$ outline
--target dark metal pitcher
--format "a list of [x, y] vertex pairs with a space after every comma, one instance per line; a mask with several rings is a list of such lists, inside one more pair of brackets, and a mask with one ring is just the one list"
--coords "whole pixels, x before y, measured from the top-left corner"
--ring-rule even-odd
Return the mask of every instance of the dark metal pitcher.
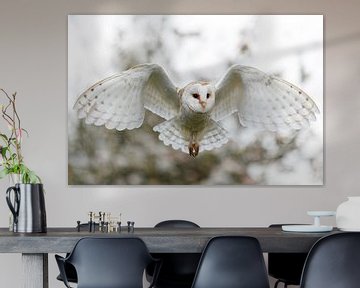
[[[6, 200], [9, 207], [12, 213], [14, 218], [13, 225], [13, 231], [16, 232], [34, 233], [47, 231], [46, 219], [46, 215], [44, 193], [42, 184], [15, 184], [15, 186], [8, 188], [6, 192]], [[12, 192], [15, 194], [11, 197]], [[13, 203], [11, 200], [13, 197]]]

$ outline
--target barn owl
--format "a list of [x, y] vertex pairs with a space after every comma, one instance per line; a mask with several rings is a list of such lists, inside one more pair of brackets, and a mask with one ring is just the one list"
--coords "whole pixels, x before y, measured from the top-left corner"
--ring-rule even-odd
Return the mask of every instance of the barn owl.
[[199, 81], [191, 82], [181, 89], [175, 86], [162, 67], [156, 64], [142, 64], [98, 82], [89, 88], [79, 96], [74, 106], [80, 119], [85, 118], [85, 123], [99, 126], [104, 125], [108, 129], [124, 130], [138, 128], [143, 124], [146, 109], [159, 116], [165, 120], [152, 128], [159, 133], [158, 138], [165, 144], [176, 150], [180, 150], [194, 157], [200, 152], [220, 147], [228, 142], [228, 133], [222, 126], [220, 121], [235, 113], [241, 125], [247, 127], [259, 127], [267, 130], [274, 131], [286, 128], [299, 129], [309, 126], [309, 122], [316, 119], [315, 115], [319, 110], [314, 101], [303, 91], [292, 84], [274, 76], [269, 75], [253, 67], [238, 65], [233, 65], [217, 83]]

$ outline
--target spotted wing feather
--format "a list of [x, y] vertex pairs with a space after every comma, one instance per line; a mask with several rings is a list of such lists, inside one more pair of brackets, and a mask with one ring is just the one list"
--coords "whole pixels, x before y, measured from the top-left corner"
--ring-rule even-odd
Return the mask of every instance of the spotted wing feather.
[[145, 108], [165, 119], [169, 119], [177, 115], [179, 108], [179, 101], [175, 87], [161, 66], [154, 64], [145, 64], [136, 66], [117, 75], [112, 76], [101, 81], [95, 84], [79, 96], [74, 106], [80, 119], [85, 118], [85, 123], [99, 126], [104, 124], [106, 128], [119, 130], [139, 128], [143, 123], [145, 112]]
[[253, 126], [262, 128], [273, 131], [281, 129], [300, 129], [308, 126], [310, 121], [316, 119], [315, 115], [319, 110], [314, 101], [303, 91], [294, 85], [282, 79], [267, 74], [255, 68], [239, 65], [235, 65], [229, 69], [225, 75], [216, 85], [216, 104], [212, 113], [212, 118], [217, 121], [221, 120], [236, 112], [238, 115], [240, 123], [244, 126]]

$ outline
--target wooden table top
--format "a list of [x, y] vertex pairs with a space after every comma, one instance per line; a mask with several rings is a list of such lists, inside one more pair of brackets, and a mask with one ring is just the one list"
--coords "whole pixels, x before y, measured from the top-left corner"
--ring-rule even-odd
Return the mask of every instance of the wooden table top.
[[155, 253], [201, 253], [208, 240], [213, 237], [224, 235], [236, 235], [251, 236], [258, 239], [262, 248], [263, 252], [308, 252], [314, 243], [323, 236], [340, 232], [335, 229], [331, 232], [327, 233], [305, 233], [283, 232], [280, 227], [269, 228], [261, 227], [254, 228], [250, 227], [206, 228], [135, 228], [133, 232], [128, 232], [126, 227], [120, 232], [105, 233], [100, 231], [94, 232], [84, 231], [78, 232], [76, 228], [48, 228], [48, 233], [29, 233], [25, 234], [9, 232], [7, 228], [0, 228], [0, 253], [61, 253], [70, 252], [78, 240], [83, 237], [139, 237], [145, 242], [150, 252]]

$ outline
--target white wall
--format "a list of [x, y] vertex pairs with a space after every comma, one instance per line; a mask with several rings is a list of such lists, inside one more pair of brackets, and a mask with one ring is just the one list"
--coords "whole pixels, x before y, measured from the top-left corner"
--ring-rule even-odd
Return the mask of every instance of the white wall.
[[[202, 226], [265, 226], [277, 222], [308, 222], [312, 220], [306, 215], [306, 210], [333, 210], [349, 195], [360, 195], [358, 184], [360, 156], [360, 135], [358, 126], [360, 122], [360, 95], [358, 86], [360, 73], [360, 32], [358, 16], [359, 1], [293, 1], [256, 1], [219, 1], [184, 1], [154, 0], [148, 8], [145, 4], [150, 1], [124, 1], [70, 0], [54, 1], [38, 0], [30, 1], [22, 0], [18, 1], [2, 0], [0, 4], [0, 86], [10, 92], [17, 91], [19, 108], [24, 126], [31, 134], [24, 144], [24, 153], [27, 162], [42, 178], [46, 188], [48, 226], [73, 226], [78, 219], [85, 220], [88, 210], [104, 210], [123, 213], [125, 220], [134, 220], [137, 226], [151, 226], [165, 218], [185, 218], [196, 221]], [[325, 66], [325, 185], [317, 187], [249, 187], [245, 186], [227, 187], [67, 187], [67, 14], [80, 14], [189, 13], [236, 13], [241, 14], [263, 13], [280, 14], [296, 13], [325, 14], [325, 33], [326, 37]], [[20, 287], [20, 255], [0, 254], [0, 277], [3, 287]], [[2, 180], [0, 188], [3, 192], [3, 199], [0, 203], [0, 227], [8, 224], [8, 211], [5, 201], [5, 190], [8, 185], [7, 180]], [[50, 254], [50, 287], [63, 287], [54, 280], [56, 273], [54, 257]], [[347, 36], [356, 32], [358, 39], [354, 40]], [[331, 41], [342, 36], [344, 41]], [[335, 224], [334, 219], [326, 222]]]

